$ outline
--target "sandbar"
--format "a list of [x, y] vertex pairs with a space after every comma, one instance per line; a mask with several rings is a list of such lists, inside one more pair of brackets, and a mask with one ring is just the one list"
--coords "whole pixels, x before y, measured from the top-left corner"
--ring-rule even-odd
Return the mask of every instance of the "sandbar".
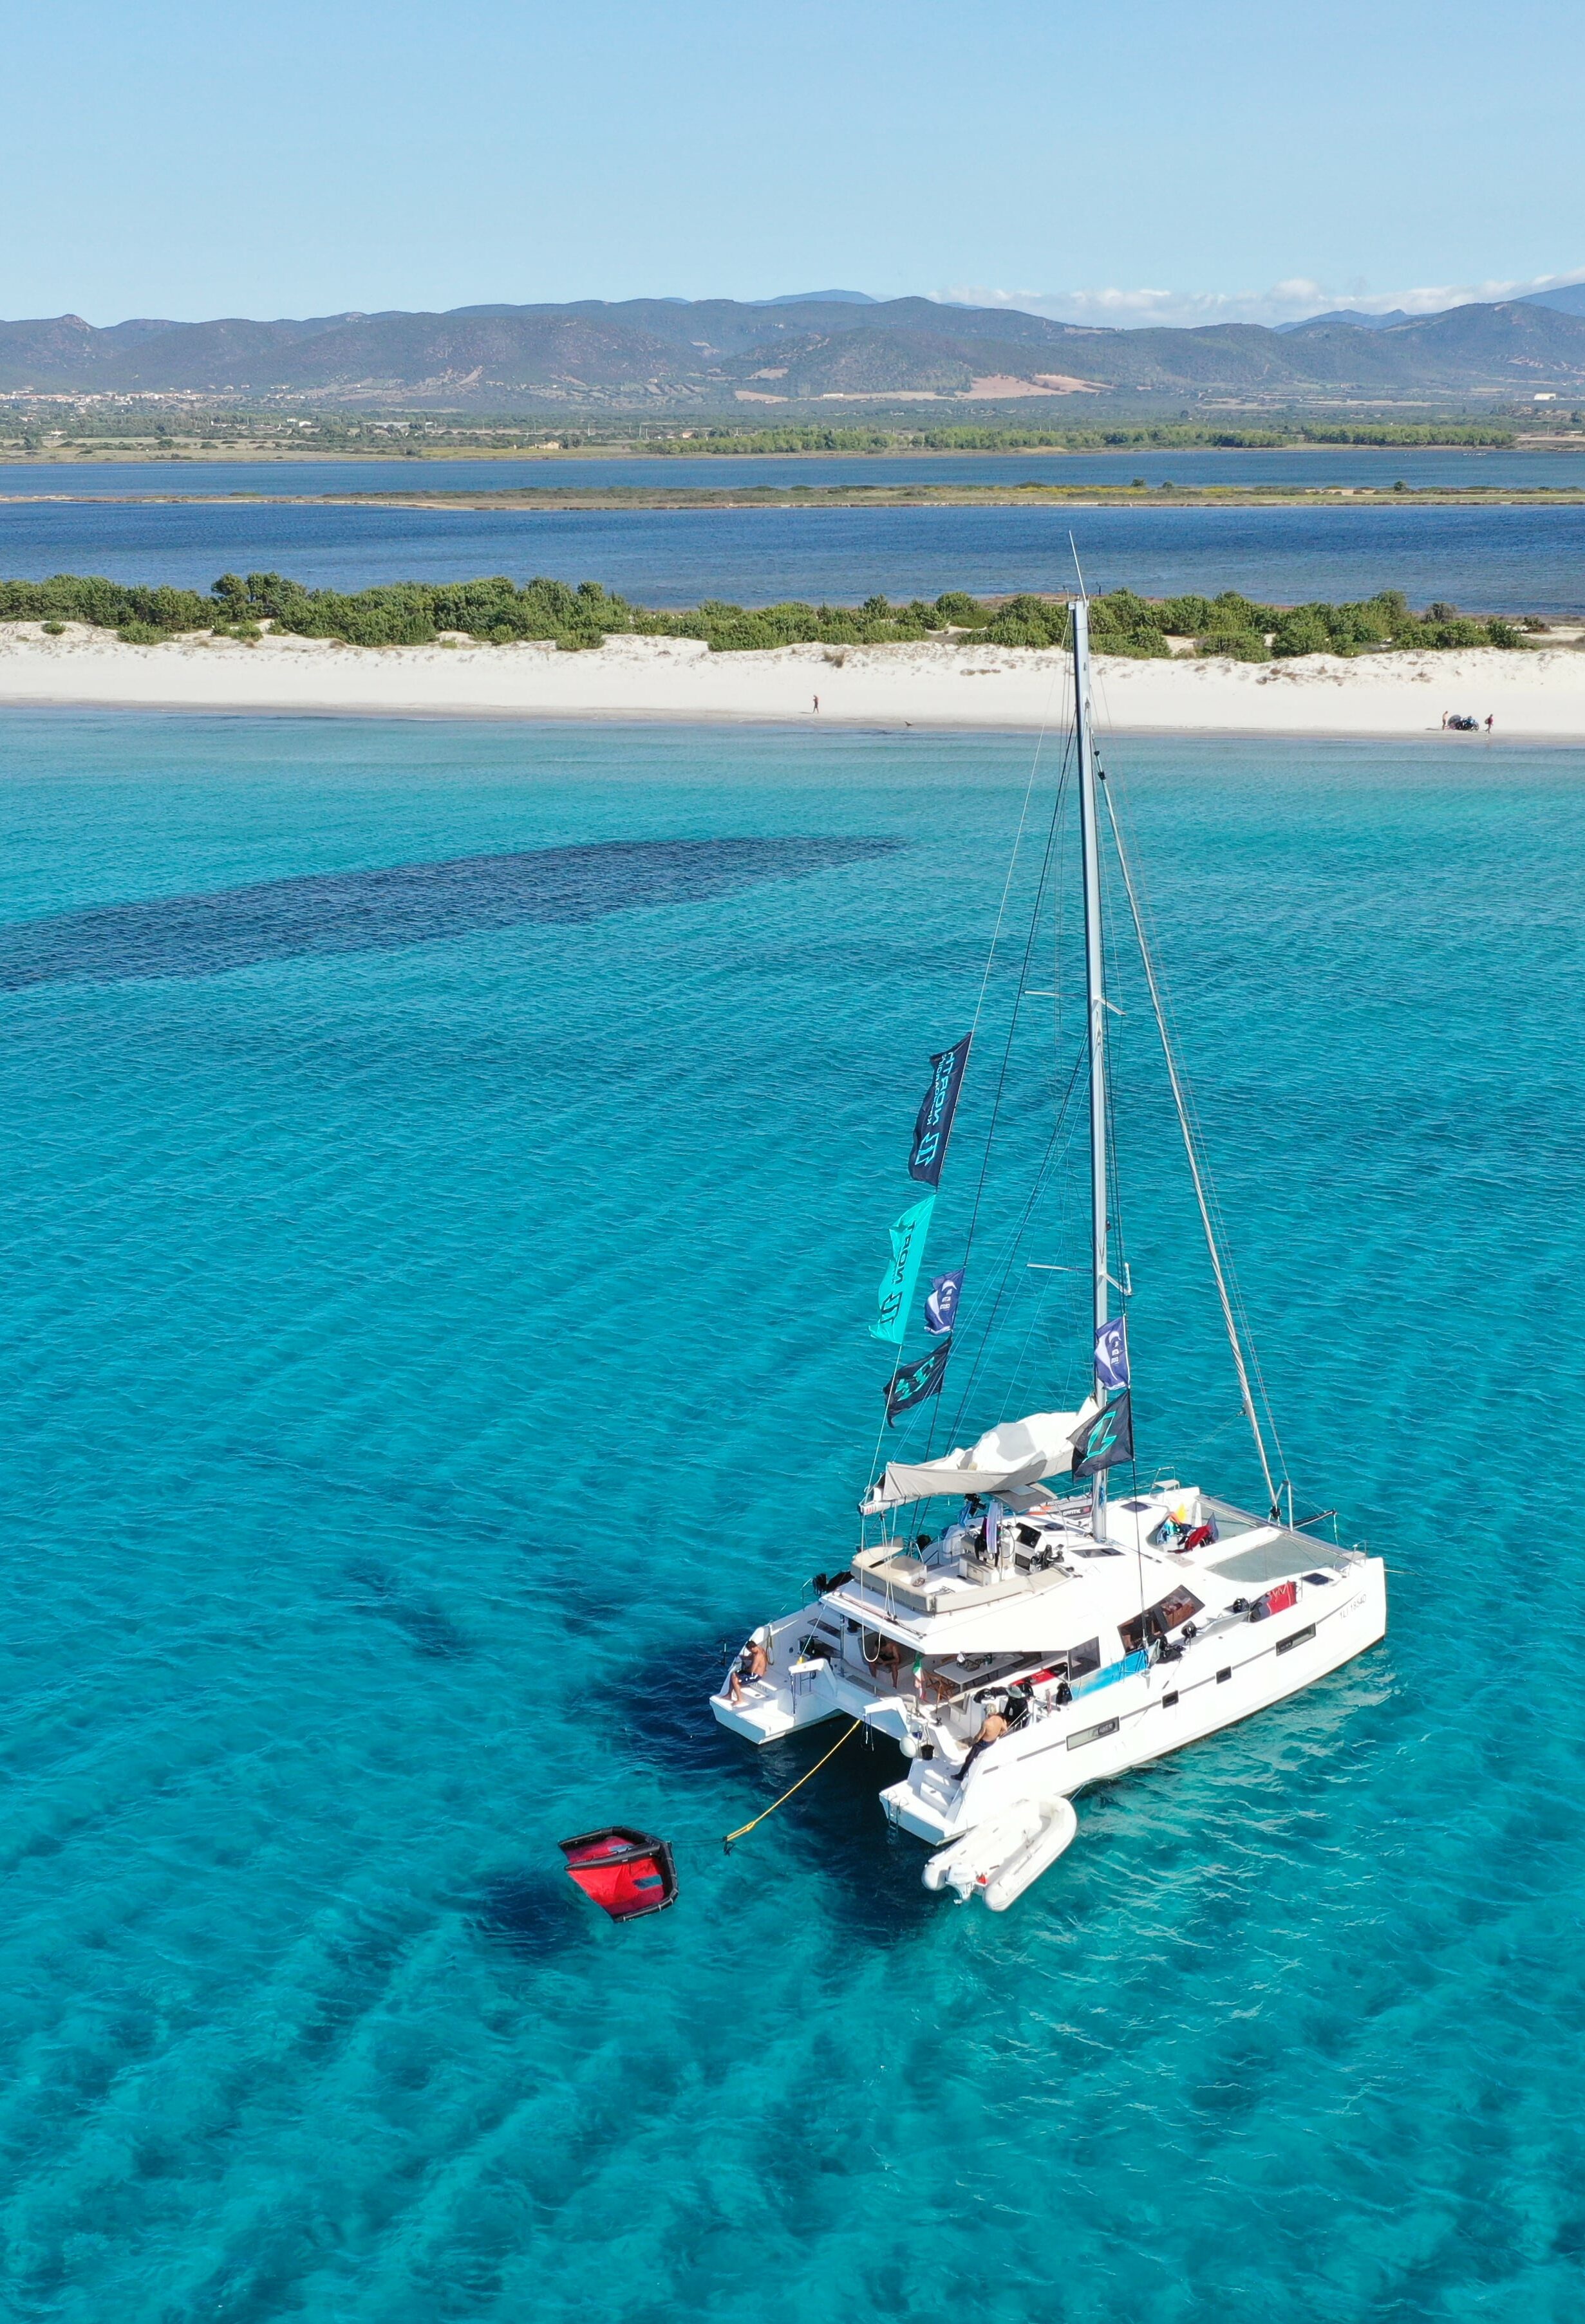
[[[845, 649], [810, 643], [765, 651], [715, 653], [700, 641], [611, 636], [599, 650], [569, 652], [541, 643], [357, 648], [331, 641], [266, 635], [255, 643], [190, 637], [142, 647], [76, 624], [51, 638], [32, 623], [0, 624], [0, 706], [70, 706], [223, 712], [820, 724], [874, 728], [1033, 729], [1066, 723], [1070, 669], [1065, 652], [932, 641]], [[1496, 739], [1585, 742], [1585, 650], [1565, 646], [1520, 652], [1484, 649], [1303, 658], [1253, 665], [1219, 659], [1135, 660], [1098, 655], [1094, 665], [1097, 724], [1117, 733], [1411, 737], [1441, 734], [1446, 714], [1493, 720]]]

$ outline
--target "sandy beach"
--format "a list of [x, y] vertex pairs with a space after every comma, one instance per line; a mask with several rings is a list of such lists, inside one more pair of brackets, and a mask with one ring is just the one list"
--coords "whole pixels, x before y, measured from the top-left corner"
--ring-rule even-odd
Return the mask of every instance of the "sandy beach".
[[[0, 705], [60, 705], [267, 713], [836, 723], [866, 726], [1034, 729], [1063, 718], [1067, 661], [1063, 652], [931, 643], [842, 649], [806, 644], [768, 652], [714, 653], [699, 641], [612, 636], [599, 650], [570, 653], [536, 643], [361, 649], [329, 641], [266, 635], [256, 643], [191, 638], [138, 647], [75, 624], [57, 638], [22, 622], [0, 626]], [[1585, 650], [1563, 648], [1519, 653], [1489, 650], [1297, 659], [1252, 666], [1220, 660], [1096, 659], [1098, 720], [1119, 733], [1185, 733], [1404, 737], [1441, 735], [1445, 712], [1494, 719], [1497, 738], [1585, 742]]]

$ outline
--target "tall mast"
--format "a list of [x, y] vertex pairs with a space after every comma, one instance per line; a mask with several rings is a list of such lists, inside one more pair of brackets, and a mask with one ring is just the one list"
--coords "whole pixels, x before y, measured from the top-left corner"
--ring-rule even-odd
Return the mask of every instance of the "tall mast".
[[[1080, 777], [1089, 1043], [1093, 1297], [1093, 1322], [1098, 1333], [1109, 1319], [1108, 1126], [1105, 997], [1097, 780], [1092, 732], [1087, 601], [1080, 595], [1071, 605], [1075, 717]], [[1106, 1471], [1090, 1480], [1092, 1523], [1095, 1538], [1104, 1539], [1106, 1528]]]

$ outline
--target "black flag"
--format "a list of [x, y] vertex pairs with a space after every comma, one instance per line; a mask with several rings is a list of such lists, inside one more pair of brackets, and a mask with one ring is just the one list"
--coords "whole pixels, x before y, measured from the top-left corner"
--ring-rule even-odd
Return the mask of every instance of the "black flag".
[[1073, 1447], [1072, 1474], [1075, 1480], [1084, 1480], [1121, 1462], [1130, 1461], [1134, 1455], [1130, 1392], [1126, 1389], [1070, 1439]]
[[887, 1425], [894, 1424], [900, 1416], [941, 1392], [952, 1342], [950, 1335], [927, 1355], [912, 1365], [899, 1368], [885, 1385]]
[[936, 1187], [939, 1184], [972, 1035], [932, 1058], [932, 1079], [919, 1110], [908, 1171], [912, 1178]]

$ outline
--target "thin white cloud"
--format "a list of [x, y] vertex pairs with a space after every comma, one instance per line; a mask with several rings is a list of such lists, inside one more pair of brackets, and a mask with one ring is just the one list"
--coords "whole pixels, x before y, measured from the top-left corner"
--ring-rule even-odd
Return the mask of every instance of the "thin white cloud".
[[1145, 287], [1036, 292], [969, 284], [927, 294], [943, 302], [987, 308], [1002, 307], [1090, 327], [1123, 328], [1157, 325], [1177, 327], [1228, 323], [1281, 324], [1340, 308], [1377, 315], [1401, 309], [1410, 314], [1432, 314], [1464, 304], [1502, 300], [1576, 283], [1585, 275], [1585, 266], [1570, 271], [1519, 280], [1422, 286], [1382, 294], [1330, 288], [1304, 277], [1289, 278], [1261, 291], [1198, 292]]

